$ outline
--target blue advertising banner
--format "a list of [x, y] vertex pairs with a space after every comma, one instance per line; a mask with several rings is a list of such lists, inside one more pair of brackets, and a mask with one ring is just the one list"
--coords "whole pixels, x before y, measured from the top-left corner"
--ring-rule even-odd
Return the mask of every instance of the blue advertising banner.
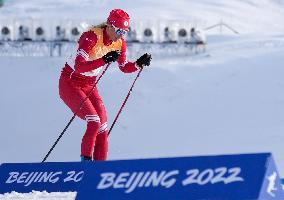
[[77, 195], [76, 200], [100, 200], [113, 199], [120, 200], [124, 199], [133, 200], [160, 198], [164, 200], [199, 200], [203, 199], [234, 200], [241, 200], [245, 199], [250, 200], [283, 200], [284, 196], [281, 185], [281, 181], [274, 162], [272, 155], [268, 153], [263, 153], [259, 154], [252, 154], [207, 156], [149, 159], [129, 160], [97, 162], [52, 163], [18, 164], [2, 164], [0, 167], [0, 193], [15, 191], [22, 193], [34, 191], [62, 192], [77, 191]]
[[276, 166], [272, 156], [271, 156], [267, 159], [266, 166], [266, 173], [264, 177], [263, 184], [261, 191], [260, 197], [259, 199], [267, 200], [272, 199], [278, 199], [278, 197], [282, 199], [284, 199], [283, 191], [282, 187], [281, 180], [277, 171], [276, 170]]
[[[271, 190], [273, 196], [267, 196], [265, 192], [261, 193], [261, 191], [265, 191], [265, 185], [264, 183], [268, 168], [270, 162], [274, 162], [271, 158], [271, 154], [247, 154], [243, 155], [209, 156], [174, 158], [152, 159], [129, 161], [114, 161], [97, 163], [96, 168], [88, 167], [86, 171], [87, 176], [85, 177], [83, 186], [78, 194], [77, 199], [82, 200], [91, 200], [92, 198], [101, 199], [130, 199], [160, 198], [164, 200], [181, 199], [197, 200], [198, 199], [228, 199], [232, 200], [255, 199], [262, 199], [261, 195], [266, 195], [264, 199], [283, 199], [283, 193], [279, 186], [280, 182], [279, 177], [275, 167], [273, 170], [277, 175], [273, 181], [275, 181], [274, 187], [279, 190]], [[89, 196], [84, 194], [94, 194], [94, 196]]]
[[58, 192], [77, 191], [79, 185], [83, 179], [84, 175], [84, 165], [81, 163], [75, 162], [73, 163], [43, 163], [21, 164], [2, 164], [0, 167], [0, 192], [1, 194], [13, 191], [24, 193], [30, 192], [33, 190], [37, 191]]

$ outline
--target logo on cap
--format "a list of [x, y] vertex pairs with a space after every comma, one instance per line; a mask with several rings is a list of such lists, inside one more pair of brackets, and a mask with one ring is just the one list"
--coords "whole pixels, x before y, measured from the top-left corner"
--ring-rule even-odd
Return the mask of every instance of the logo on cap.
[[124, 21], [124, 26], [128, 26], [128, 21]]

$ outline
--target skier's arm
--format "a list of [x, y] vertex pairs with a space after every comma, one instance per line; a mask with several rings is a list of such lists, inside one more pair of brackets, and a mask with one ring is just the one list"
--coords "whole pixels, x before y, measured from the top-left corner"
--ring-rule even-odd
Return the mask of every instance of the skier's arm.
[[89, 61], [89, 58], [92, 48], [96, 45], [97, 41], [97, 37], [95, 33], [91, 31], [90, 31], [83, 33], [79, 40], [79, 48], [78, 48], [75, 60], [75, 65], [74, 67], [76, 72], [81, 73], [87, 72], [93, 70], [102, 66], [106, 64], [103, 60], [102, 58], [97, 59], [95, 60]]
[[117, 61], [119, 66], [120, 70], [125, 73], [131, 73], [136, 71], [140, 68], [135, 64], [137, 63], [133, 62], [127, 60], [126, 52], [127, 46], [126, 48], [126, 43], [124, 39], [122, 39], [122, 43], [121, 52], [119, 57]]

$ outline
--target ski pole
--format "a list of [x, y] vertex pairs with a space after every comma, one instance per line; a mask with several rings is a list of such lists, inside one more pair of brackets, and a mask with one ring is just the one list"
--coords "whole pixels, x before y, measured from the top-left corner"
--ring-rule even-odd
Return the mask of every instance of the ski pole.
[[49, 156], [57, 144], [68, 128], [72, 122], [75, 118], [78, 113], [81, 109], [86, 101], [89, 97], [96, 86], [100, 80], [107, 70], [111, 63], [107, 64], [107, 65], [102, 73], [96, 81], [94, 85], [88, 94], [82, 101], [80, 105], [67, 124], [57, 139], [48, 152], [42, 161], [42, 163], [46, 161], [46, 160]]
[[127, 95], [126, 98], [125, 98], [123, 103], [112, 124], [108, 133], [108, 137], [109, 136], [116, 122], [124, 107], [133, 89], [135, 84], [141, 73], [143, 69], [144, 68], [141, 68], [136, 77], [134, 81], [133, 82], [132, 86], [131, 86], [130, 90], [129, 90]]

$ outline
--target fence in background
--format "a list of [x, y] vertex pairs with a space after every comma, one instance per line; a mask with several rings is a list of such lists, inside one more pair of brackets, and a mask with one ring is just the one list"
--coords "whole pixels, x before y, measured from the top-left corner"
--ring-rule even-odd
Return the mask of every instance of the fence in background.
[[220, 22], [211, 26], [205, 28], [206, 31], [215, 29], [219, 30], [219, 33], [222, 34], [223, 34], [225, 30], [227, 30], [232, 33], [237, 34], [241, 34], [238, 31], [229, 25], [223, 22], [223, 20], [220, 21]]
[[[54, 21], [43, 19], [12, 19], [6, 18], [8, 19], [0, 19], [0, 41], [77, 41], [82, 32], [86, 30], [94, 24], [99, 24], [101, 21], [85, 20], [68, 20]], [[126, 36], [126, 41], [129, 42], [155, 43], [168, 42], [174, 42], [181, 43], [190, 41], [191, 37], [190, 33], [192, 28], [203, 30], [208, 30], [213, 29], [220, 26], [220, 30], [215, 30], [215, 33], [222, 33], [224, 28], [230, 29], [233, 33], [240, 33], [222, 21], [218, 24], [208, 27], [205, 22], [199, 21], [175, 21], [171, 20], [165, 21], [161, 20], [159, 21], [140, 21], [132, 23], [130, 30]]]
[[[101, 21], [81, 20], [71, 20], [52, 21], [44, 19], [0, 19], [0, 56], [65, 56], [71, 52], [70, 48], [74, 48], [76, 42], [82, 33], [92, 26], [92, 24], [99, 24]], [[142, 49], [149, 48], [149, 45], [157, 51], [164, 51], [165, 55], [170, 51], [165, 49], [165, 47], [169, 47], [174, 48], [174, 52], [170, 53], [182, 53], [190, 51], [195, 53], [204, 52], [205, 48], [199, 50], [196, 46], [196, 42], [193, 37], [192, 31], [193, 29], [202, 34], [202, 38], [204, 45], [206, 42], [206, 34], [203, 32], [209, 30], [219, 34], [223, 32], [214, 28], [219, 27], [226, 27], [232, 29], [234, 34], [238, 32], [223, 22], [213, 26], [207, 27], [205, 22], [199, 21], [161, 21], [143, 21], [133, 22], [129, 31], [125, 37], [126, 42], [129, 44], [131, 52], [136, 52]]]

